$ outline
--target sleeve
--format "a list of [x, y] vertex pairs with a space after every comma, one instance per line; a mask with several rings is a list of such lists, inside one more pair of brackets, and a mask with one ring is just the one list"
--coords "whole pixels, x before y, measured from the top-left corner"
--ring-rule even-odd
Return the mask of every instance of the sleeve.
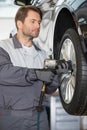
[[15, 86], [13, 85], [18, 86], [22, 86], [20, 87], [24, 86], [23, 87], [27, 85], [29, 86], [30, 85], [34, 83], [36, 79], [36, 75], [34, 70], [32, 69], [25, 68], [21, 67], [13, 66], [13, 64], [11, 62], [9, 55], [4, 49], [0, 47], [0, 84], [2, 85], [11, 86]]

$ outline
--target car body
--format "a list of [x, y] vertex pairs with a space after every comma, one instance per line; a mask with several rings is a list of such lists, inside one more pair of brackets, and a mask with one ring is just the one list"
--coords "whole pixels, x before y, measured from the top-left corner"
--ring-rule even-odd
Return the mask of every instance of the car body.
[[[21, 1], [25, 3], [26, 4], [31, 4], [40, 7], [42, 10], [44, 15], [43, 17], [43, 21], [44, 25], [42, 25], [42, 30], [43, 32], [46, 28], [46, 33], [48, 33], [48, 39], [51, 39], [51, 42], [47, 42], [43, 37], [45, 43], [42, 44], [49, 44], [51, 50], [52, 49], [53, 51], [53, 47], [55, 50], [56, 44], [56, 39], [59, 43], [60, 42], [63, 35], [67, 29], [71, 27], [75, 28], [78, 33], [79, 37], [81, 38], [82, 42], [81, 41], [82, 47], [84, 52], [87, 52], [87, 44], [86, 46], [87, 38], [87, 13], [86, 15], [87, 9], [87, 1], [85, 0], [27, 0], [14, 0], [17, 1]], [[45, 29], [44, 26], [47, 26]], [[41, 37], [41, 33], [40, 36], [38, 37]], [[50, 27], [52, 29], [49, 29]], [[48, 27], [49, 25], [49, 28]], [[50, 45], [51, 44], [53, 45]]]
[[87, 0], [33, 0], [35, 1], [30, 0], [27, 4], [27, 0], [15, 0], [15, 3], [18, 4], [17, 2], [21, 1], [23, 6], [24, 5], [30, 4], [40, 7], [43, 12], [43, 19], [42, 21], [40, 34], [38, 38], [34, 40], [48, 52], [49, 52], [49, 55], [52, 55], [54, 59], [61, 60], [61, 59], [70, 60], [72, 63], [72, 71], [61, 75], [61, 84], [59, 89], [61, 100], [62, 103], [64, 108], [69, 114], [78, 115], [87, 115], [87, 12]]

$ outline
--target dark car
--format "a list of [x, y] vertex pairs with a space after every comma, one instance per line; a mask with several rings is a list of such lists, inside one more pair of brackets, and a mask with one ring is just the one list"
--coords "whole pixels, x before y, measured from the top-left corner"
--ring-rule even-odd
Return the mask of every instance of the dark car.
[[[72, 72], [68, 72], [67, 74], [63, 74], [61, 80], [61, 87], [59, 88], [60, 98], [61, 96], [61, 101], [65, 110], [70, 114], [77, 115], [87, 115], [87, 0], [29, 0], [16, 0], [15, 3], [18, 4], [22, 3], [22, 5], [25, 5], [30, 4], [35, 5], [41, 8], [43, 12], [42, 28], [42, 30], [40, 33], [39, 39], [40, 45], [42, 42], [42, 46], [46, 49], [50, 50], [53, 53], [54, 59], [60, 59], [71, 60], [72, 62]], [[44, 37], [43, 35], [44, 32]]]

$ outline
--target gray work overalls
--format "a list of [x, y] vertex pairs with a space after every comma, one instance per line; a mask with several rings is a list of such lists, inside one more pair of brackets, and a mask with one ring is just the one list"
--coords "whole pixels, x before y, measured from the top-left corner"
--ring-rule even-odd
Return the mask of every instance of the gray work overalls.
[[[13, 38], [1, 41], [0, 44], [0, 130], [37, 130], [37, 115], [36, 106], [38, 105], [38, 101], [40, 96], [40, 92], [43, 84], [43, 82], [30, 80], [30, 76], [33, 79], [35, 75], [31, 72], [29, 68], [43, 68], [44, 60], [46, 57], [46, 53], [34, 45], [31, 46], [33, 47], [28, 48], [24, 46], [21, 45], [15, 35]], [[49, 130], [48, 125], [47, 115], [45, 109], [40, 115], [40, 130]], [[46, 98], [43, 103], [43, 105], [46, 105]]]

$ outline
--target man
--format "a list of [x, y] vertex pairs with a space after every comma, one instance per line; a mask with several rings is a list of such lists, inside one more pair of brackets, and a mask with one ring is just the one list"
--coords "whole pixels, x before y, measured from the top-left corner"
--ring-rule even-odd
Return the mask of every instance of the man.
[[[48, 122], [47, 117], [46, 111], [44, 108], [39, 117], [37, 115], [37, 109], [38, 107], [41, 90], [44, 83], [46, 84], [46, 88], [45, 92], [48, 94], [55, 92], [59, 85], [58, 82], [58, 76], [56, 73], [52, 72], [49, 70], [44, 70], [44, 60], [48, 57], [45, 51], [36, 46], [32, 40], [38, 36], [40, 29], [40, 25], [42, 18], [42, 12], [37, 7], [31, 6], [23, 6], [25, 7], [20, 7], [15, 17], [15, 22], [17, 29], [17, 34], [12, 37], [12, 38], [7, 39], [0, 42], [0, 130], [49, 130]], [[67, 69], [67, 65], [61, 64], [59, 65], [63, 67], [61, 67], [60, 70], [56, 70], [57, 73], [61, 73], [58, 71], [65, 72]], [[44, 106], [47, 104], [46, 97], [44, 97], [44, 100], [42, 105]]]
[[[37, 130], [38, 123], [37, 118], [37, 108], [39, 100], [41, 89], [43, 85], [44, 81], [47, 84], [46, 93], [52, 93], [56, 90], [58, 86], [58, 82], [57, 75], [56, 75], [52, 72], [48, 70], [43, 70], [44, 65], [44, 61], [47, 57], [47, 54], [42, 50], [35, 45], [32, 40], [38, 36], [40, 29], [40, 25], [42, 18], [42, 13], [37, 7], [31, 6], [23, 6], [25, 7], [20, 7], [15, 17], [15, 22], [17, 29], [17, 34], [15, 35], [11, 38], [4, 40], [0, 42], [0, 130]], [[47, 117], [45, 109], [44, 108], [40, 115], [39, 124], [39, 129], [42, 130], [49, 130]], [[46, 104], [46, 100], [44, 97], [43, 106], [47, 105]]]

